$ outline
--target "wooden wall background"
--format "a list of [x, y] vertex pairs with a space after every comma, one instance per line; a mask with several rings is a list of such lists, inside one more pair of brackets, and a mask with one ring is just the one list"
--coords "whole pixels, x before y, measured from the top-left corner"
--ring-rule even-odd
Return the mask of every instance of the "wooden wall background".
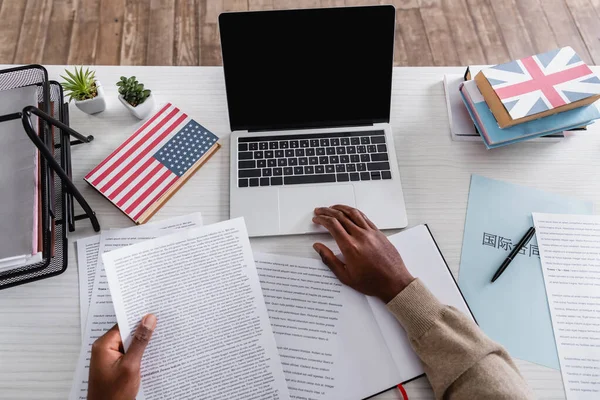
[[493, 64], [571, 44], [587, 63], [600, 64], [600, 0], [274, 0], [0, 0], [0, 63], [17, 63], [123, 65], [217, 65], [221, 64], [217, 18], [221, 11], [253, 10], [375, 4], [394, 4], [397, 9], [397, 23], [395, 64], [399, 66]]

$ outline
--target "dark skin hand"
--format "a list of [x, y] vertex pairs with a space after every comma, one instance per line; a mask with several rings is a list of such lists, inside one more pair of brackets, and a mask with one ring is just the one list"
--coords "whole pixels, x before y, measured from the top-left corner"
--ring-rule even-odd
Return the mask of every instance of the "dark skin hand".
[[139, 390], [141, 378], [140, 371], [142, 356], [156, 326], [156, 317], [149, 313], [142, 320], [136, 329], [134, 336], [127, 352], [123, 352], [123, 345], [117, 324], [108, 331], [93, 344], [90, 365], [88, 389], [88, 400], [135, 400]]
[[332, 251], [322, 243], [316, 243], [312, 246], [319, 254], [324, 262], [342, 283], [366, 295], [378, 297], [387, 304], [411, 282], [415, 279], [407, 269], [399, 253], [382, 232], [359, 210], [348, 206], [340, 205], [329, 207], [315, 208], [313, 222], [324, 227], [331, 233], [344, 257], [345, 263], [336, 257]]

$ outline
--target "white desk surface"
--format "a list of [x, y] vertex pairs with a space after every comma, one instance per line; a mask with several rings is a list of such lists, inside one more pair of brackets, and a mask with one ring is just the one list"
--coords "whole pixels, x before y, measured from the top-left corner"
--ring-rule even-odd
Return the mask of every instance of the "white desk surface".
[[[526, 143], [488, 151], [481, 143], [451, 142], [442, 81], [444, 73], [463, 73], [463, 67], [394, 68], [392, 109], [391, 116], [410, 226], [428, 223], [455, 277], [458, 272], [470, 176], [474, 173], [593, 201], [597, 208], [600, 204], [600, 122], [587, 131], [557, 143]], [[206, 224], [227, 219], [229, 214], [229, 144], [228, 139], [229, 127], [222, 69], [218, 67], [96, 67], [97, 77], [104, 85], [108, 103], [106, 111], [94, 116], [85, 115], [71, 104], [71, 126], [83, 134], [94, 134], [93, 143], [77, 146], [72, 151], [74, 181], [97, 214], [103, 229], [131, 226], [131, 222], [83, 181], [82, 177], [140, 125], [118, 101], [115, 83], [121, 75], [135, 75], [155, 94], [158, 104], [171, 101], [222, 138], [223, 147], [155, 216], [155, 220], [196, 211], [202, 212]], [[74, 241], [94, 234], [89, 222], [81, 221], [69, 239], [69, 267], [63, 275], [0, 291], [0, 399], [65, 399], [69, 391], [80, 344], [77, 268]], [[564, 394], [560, 372], [517, 359], [519, 368], [540, 399], [564, 399]], [[252, 246], [258, 250], [292, 255], [316, 257], [311, 247], [317, 236], [287, 237], [252, 239]], [[405, 385], [411, 400], [433, 398], [428, 380], [422, 378]], [[48, 68], [51, 79], [59, 80], [64, 67], [52, 66]], [[400, 399], [397, 389], [380, 395], [376, 399]], [[319, 240], [332, 241], [322, 235]]]

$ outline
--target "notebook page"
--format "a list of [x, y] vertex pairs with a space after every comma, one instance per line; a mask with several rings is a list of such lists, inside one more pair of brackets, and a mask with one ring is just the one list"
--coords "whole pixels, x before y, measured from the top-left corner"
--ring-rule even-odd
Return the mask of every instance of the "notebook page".
[[542, 264], [542, 268], [563, 381], [567, 398], [571, 400], [580, 399], [600, 399], [600, 375], [598, 371], [600, 367], [600, 332], [598, 319], [600, 314], [600, 216], [533, 213], [533, 217]]
[[158, 326], [145, 352], [141, 370], [142, 389], [145, 399], [214, 398], [274, 399], [281, 400], [290, 399], [260, 286], [244, 221], [240, 218], [200, 228], [189, 229], [155, 240], [146, 241], [102, 255], [124, 346], [129, 348], [135, 328], [144, 315], [151, 312], [157, 316]]
[[399, 384], [399, 374], [369, 307], [365, 296], [340, 283], [330, 270], [319, 260], [261, 253], [255, 253], [254, 256], [267, 308], [292, 399], [328, 400], [333, 399], [362, 399]]
[[[443, 303], [453, 306], [471, 318], [473, 318], [459, 290], [428, 229], [424, 224], [387, 237], [398, 250], [404, 261], [406, 266], [413, 276], [420, 278], [428, 289]], [[421, 362], [413, 351], [403, 328], [395, 318], [387, 309], [384, 303], [378, 299], [369, 297], [368, 301], [391, 354], [400, 372], [401, 379], [398, 383], [411, 379], [424, 373]]]

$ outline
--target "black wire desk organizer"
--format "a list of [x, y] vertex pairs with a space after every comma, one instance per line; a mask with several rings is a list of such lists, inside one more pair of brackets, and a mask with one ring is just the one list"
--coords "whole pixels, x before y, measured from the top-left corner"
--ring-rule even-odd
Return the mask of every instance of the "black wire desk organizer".
[[[39, 167], [41, 222], [38, 234], [42, 236], [42, 261], [38, 263], [0, 272], [0, 290], [14, 286], [58, 275], [66, 271], [68, 260], [68, 242], [67, 233], [75, 230], [76, 221], [89, 219], [96, 233], [101, 229], [95, 214], [72, 181], [71, 147], [92, 141], [94, 136], [84, 136], [69, 127], [69, 113], [68, 104], [64, 100], [62, 87], [58, 82], [49, 81], [46, 69], [39, 65], [29, 65], [0, 70], [0, 92], [27, 86], [37, 86], [38, 104], [27, 106], [20, 112], [0, 116], [0, 124], [6, 121], [18, 119], [22, 121], [24, 132], [38, 149], [39, 157]], [[84, 213], [80, 215], [75, 215], [74, 201], [78, 202]], [[40, 120], [37, 129], [30, 120], [33, 114]], [[10, 190], [10, 188], [1, 188], [0, 190]]]

